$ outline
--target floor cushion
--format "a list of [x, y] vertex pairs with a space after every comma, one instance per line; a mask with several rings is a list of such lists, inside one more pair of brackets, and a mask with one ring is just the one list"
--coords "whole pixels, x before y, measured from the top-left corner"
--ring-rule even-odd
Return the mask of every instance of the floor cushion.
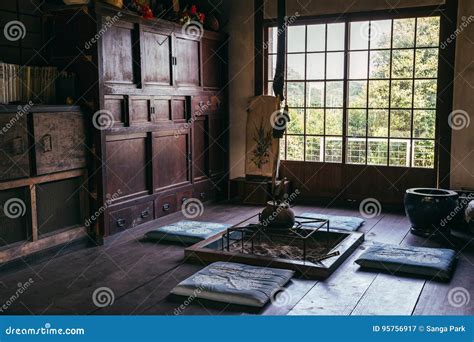
[[294, 276], [294, 271], [287, 270], [253, 266], [241, 264], [225, 262], [215, 262], [178, 284], [171, 292], [172, 294], [189, 297], [194, 297], [221, 302], [256, 307], [262, 307]]
[[145, 234], [146, 238], [158, 241], [164, 241], [181, 242], [186, 244], [199, 242], [219, 233], [232, 226], [229, 224], [183, 220], [178, 222], [165, 226], [149, 231]]
[[450, 249], [415, 247], [408, 247], [396, 245], [381, 244], [377, 243], [372, 246], [359, 257], [355, 262], [359, 265], [363, 267], [396, 273], [398, 272], [425, 276], [447, 280], [451, 278], [454, 269], [456, 264], [456, 252]]
[[[365, 221], [361, 218], [349, 216], [343, 216], [325, 215], [311, 212], [307, 212], [297, 216], [315, 218], [322, 219], [326, 219], [330, 221], [330, 228], [351, 231], [356, 231], [363, 225]], [[309, 224], [310, 227], [313, 224]], [[318, 223], [314, 225], [319, 225]]]

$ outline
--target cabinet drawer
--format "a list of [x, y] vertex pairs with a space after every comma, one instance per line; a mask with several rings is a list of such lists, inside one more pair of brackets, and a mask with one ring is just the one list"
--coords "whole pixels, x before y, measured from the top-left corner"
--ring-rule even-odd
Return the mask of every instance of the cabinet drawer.
[[209, 200], [214, 198], [215, 196], [216, 191], [215, 191], [214, 187], [210, 181], [207, 180], [205, 181], [198, 182], [194, 184], [194, 198], [196, 198], [204, 202], [205, 201]]
[[176, 195], [172, 194], [174, 195], [164, 196], [159, 198], [155, 200], [155, 210], [156, 218], [162, 217], [172, 213], [176, 212], [177, 208], [177, 204]]
[[0, 130], [2, 130], [0, 136], [0, 181], [18, 178], [29, 177], [30, 175], [30, 169], [28, 149], [28, 138], [26, 114], [10, 113], [5, 114], [0, 114]]
[[126, 208], [112, 212], [109, 216], [109, 226], [111, 235], [137, 226], [150, 221], [154, 219], [153, 210], [153, 202], [149, 202], [137, 205]]

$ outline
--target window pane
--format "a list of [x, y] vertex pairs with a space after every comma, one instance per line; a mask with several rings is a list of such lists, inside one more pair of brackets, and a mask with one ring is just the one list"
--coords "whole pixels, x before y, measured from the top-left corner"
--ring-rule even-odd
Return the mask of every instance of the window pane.
[[343, 52], [337, 53], [328, 53], [327, 56], [327, 70], [326, 79], [343, 79], [344, 77], [344, 54]]
[[371, 49], [386, 48], [390, 48], [391, 44], [391, 32], [392, 20], [382, 20], [378, 21], [371, 21], [370, 34], [370, 40], [371, 38], [370, 45]]
[[411, 110], [395, 110], [391, 111], [390, 122], [390, 136], [398, 138], [407, 138], [411, 136]]
[[342, 162], [342, 138], [329, 137], [325, 137], [325, 161], [328, 162], [333, 162], [338, 163]]
[[347, 163], [350, 164], [365, 164], [366, 160], [366, 141], [365, 139], [357, 138], [349, 138], [347, 142]]
[[428, 140], [430, 141], [416, 141], [416, 140], [412, 143], [414, 144], [413, 151], [413, 167], [428, 168], [434, 168], [434, 141]]
[[388, 110], [368, 110], [368, 135], [374, 137], [388, 137]]
[[322, 137], [307, 137], [306, 140], [306, 161], [321, 162], [323, 161], [322, 144], [324, 138]]
[[417, 35], [416, 42], [418, 47], [426, 46], [433, 47], [437, 47], [439, 44], [439, 29], [440, 17], [427, 17], [425, 18], [417, 18]]
[[392, 81], [391, 98], [391, 108], [410, 108], [412, 105], [412, 95], [413, 81]]
[[316, 135], [323, 135], [324, 133], [324, 109], [310, 109], [308, 110], [307, 111], [307, 134]]
[[287, 123], [288, 134], [304, 134], [304, 109], [294, 109], [290, 108], [289, 111], [291, 121]]
[[349, 79], [366, 79], [368, 75], [368, 51], [360, 51], [356, 52], [351, 52], [349, 55]]
[[299, 161], [303, 161], [304, 159], [304, 137], [302, 136], [294, 136], [288, 135], [287, 138], [287, 160]]
[[435, 138], [436, 116], [436, 110], [414, 110], [414, 131], [413, 133], [415, 138], [420, 138], [433, 139]]
[[368, 139], [368, 153], [367, 164], [372, 165], [388, 165], [388, 139]]
[[342, 135], [343, 125], [343, 110], [341, 109], [327, 109], [326, 112], [326, 135]]
[[352, 108], [365, 108], [367, 105], [367, 81], [352, 81], [350, 82], [349, 83], [349, 107]]
[[345, 41], [344, 37], [345, 33], [345, 24], [343, 23], [339, 23], [335, 24], [328, 24], [327, 27], [328, 32], [327, 33], [327, 51], [339, 51], [344, 50], [344, 45]]
[[325, 25], [323, 24], [321, 25], [308, 25], [307, 28], [307, 35], [308, 33], [307, 42], [307, 47], [308, 51], [325, 51]]
[[276, 64], [277, 56], [275, 55], [270, 55], [268, 59], [268, 80], [273, 80], [275, 75]]
[[348, 125], [347, 129], [348, 133], [346, 133], [350, 136], [360, 136], [365, 137], [366, 135], [366, 114], [367, 116], [366, 110], [352, 110], [354, 109], [348, 111]]
[[308, 108], [309, 107], [323, 107], [324, 105], [324, 82], [308, 82], [307, 85], [307, 97], [306, 99]]
[[287, 50], [289, 52], [304, 52], [305, 50], [305, 41], [306, 33], [305, 26], [290, 26], [288, 27]]
[[385, 50], [383, 51], [370, 51], [370, 78], [379, 78], [384, 79], [390, 77], [390, 69], [391, 55], [390, 51]]
[[390, 81], [369, 81], [369, 108], [389, 108], [389, 95]]
[[291, 107], [304, 107], [304, 86], [305, 86], [304, 82], [288, 82], [287, 85], [287, 89], [288, 105]]
[[415, 87], [414, 108], [436, 108], [437, 86], [437, 80], [415, 80]]
[[339, 82], [326, 82], [326, 106], [329, 107], [333, 107], [342, 108], [343, 106], [343, 84], [345, 84], [341, 81]]
[[393, 48], [409, 48], [414, 46], [415, 34], [415, 18], [409, 18], [405, 19], [395, 19], [393, 25]]
[[409, 162], [410, 140], [390, 140], [390, 154], [389, 165], [392, 166], [408, 167], [410, 166]]
[[289, 54], [291, 55], [287, 55], [288, 60], [287, 71], [287, 79], [290, 80], [304, 80], [305, 78], [305, 55], [303, 54]]
[[368, 49], [369, 33], [369, 21], [363, 22], [356, 22], [350, 23], [350, 50], [361, 50]]
[[392, 78], [413, 78], [413, 67], [414, 51], [410, 49], [406, 50], [393, 50], [392, 55]]
[[279, 140], [280, 148], [280, 152], [279, 156], [280, 160], [286, 160], [285, 153], [286, 155], [286, 137], [283, 137], [285, 138]]
[[268, 82], [267, 89], [267, 95], [271, 95], [275, 94], [273, 92], [273, 82]]
[[438, 75], [438, 49], [417, 49], [416, 53], [415, 76], [417, 78], [436, 78]]
[[269, 29], [269, 33], [268, 52], [271, 53], [276, 53], [277, 51], [277, 46], [278, 32], [278, 28], [276, 27], [272, 27]]
[[308, 54], [307, 57], [307, 79], [313, 80], [320, 79], [324, 79], [325, 77], [325, 54], [321, 53], [317, 53], [313, 54]]

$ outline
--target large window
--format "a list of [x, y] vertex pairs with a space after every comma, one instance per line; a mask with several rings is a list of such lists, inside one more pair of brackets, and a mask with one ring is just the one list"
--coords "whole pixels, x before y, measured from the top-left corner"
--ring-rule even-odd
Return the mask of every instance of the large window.
[[[286, 85], [286, 93], [292, 121], [288, 125], [280, 156], [285, 160], [301, 161], [430, 168], [434, 168], [439, 36], [439, 17], [421, 17], [415, 18], [292, 26], [288, 27]], [[267, 91], [271, 94], [276, 60], [277, 28], [269, 28]]]

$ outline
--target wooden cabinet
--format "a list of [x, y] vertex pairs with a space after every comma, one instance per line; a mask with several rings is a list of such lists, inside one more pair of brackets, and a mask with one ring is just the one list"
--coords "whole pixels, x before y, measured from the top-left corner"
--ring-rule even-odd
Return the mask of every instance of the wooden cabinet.
[[202, 43], [202, 59], [203, 81], [203, 86], [207, 88], [221, 88], [225, 86], [227, 80], [226, 73], [227, 49], [227, 41], [212, 39], [203, 36]]
[[208, 129], [208, 120], [206, 116], [200, 116], [195, 120], [193, 127], [193, 162], [192, 166], [193, 172], [193, 180], [196, 182], [207, 178], [208, 174], [208, 157], [209, 153], [208, 148], [209, 144]]
[[27, 114], [20, 112], [14, 112], [10, 113], [0, 113], [0, 181], [25, 177], [30, 176], [30, 168], [28, 148], [28, 139]]
[[210, 177], [215, 177], [223, 174], [225, 171], [227, 163], [226, 161], [228, 157], [228, 146], [226, 142], [228, 132], [228, 128], [226, 127], [224, 118], [218, 114], [209, 115], [209, 173]]

